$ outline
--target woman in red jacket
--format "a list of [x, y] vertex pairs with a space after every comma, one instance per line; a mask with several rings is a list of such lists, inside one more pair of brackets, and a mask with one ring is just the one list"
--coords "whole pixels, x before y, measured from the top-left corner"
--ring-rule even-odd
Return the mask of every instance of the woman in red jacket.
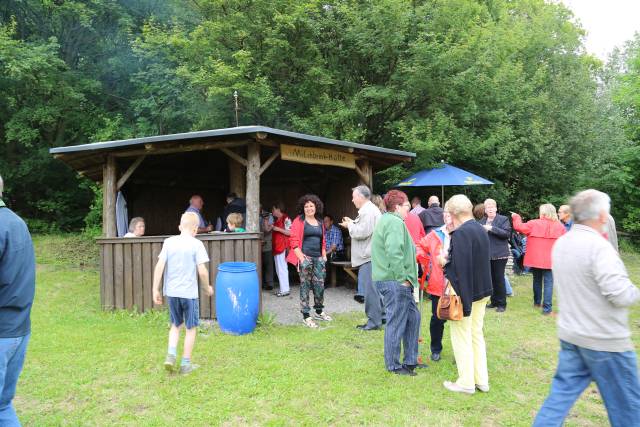
[[[324, 312], [324, 282], [326, 275], [326, 252], [324, 236], [323, 212], [323, 204], [317, 196], [309, 194], [300, 198], [298, 202], [297, 215], [292, 224], [289, 242], [290, 250], [286, 261], [296, 266], [300, 277], [300, 301], [303, 323], [310, 328], [319, 327], [313, 320], [332, 321], [331, 317]], [[311, 319], [309, 303], [309, 293], [311, 289], [314, 296], [314, 306], [315, 312]]]
[[[542, 204], [539, 209], [539, 218], [523, 223], [519, 214], [512, 213], [513, 229], [527, 236], [527, 245], [523, 264], [531, 269], [533, 276], [534, 307], [539, 308], [542, 300], [542, 314], [547, 315], [552, 314], [553, 277], [551, 269], [551, 249], [556, 240], [565, 232], [565, 228], [558, 218], [555, 207], [551, 204]], [[544, 280], [544, 297], [542, 293], [542, 284]]]
[[449, 232], [453, 230], [453, 224], [449, 212], [444, 212], [443, 217], [445, 224], [442, 226], [431, 231], [425, 237], [421, 238], [416, 246], [417, 254], [417, 259], [421, 266], [423, 272], [427, 272], [422, 276], [427, 280], [420, 279], [420, 285], [422, 289], [427, 291], [431, 295], [432, 315], [430, 321], [430, 340], [431, 360], [436, 362], [440, 360], [441, 356], [444, 327], [446, 320], [442, 320], [437, 317], [437, 307], [439, 299], [443, 292], [445, 279], [441, 261], [447, 258], [449, 248], [450, 238]]

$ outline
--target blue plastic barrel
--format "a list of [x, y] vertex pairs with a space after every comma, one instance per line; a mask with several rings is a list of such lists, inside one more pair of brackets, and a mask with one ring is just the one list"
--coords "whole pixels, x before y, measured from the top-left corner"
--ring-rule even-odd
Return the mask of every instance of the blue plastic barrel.
[[226, 262], [219, 265], [216, 279], [215, 292], [216, 314], [220, 328], [225, 333], [236, 335], [241, 335], [253, 332], [256, 326], [259, 308], [259, 288], [258, 277], [255, 263], [245, 262]]

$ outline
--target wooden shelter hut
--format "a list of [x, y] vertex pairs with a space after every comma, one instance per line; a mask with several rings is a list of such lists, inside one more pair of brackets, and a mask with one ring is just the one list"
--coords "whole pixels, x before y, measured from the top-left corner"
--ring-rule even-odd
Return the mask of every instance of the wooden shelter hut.
[[[85, 144], [51, 149], [50, 153], [85, 177], [103, 185], [103, 238], [96, 239], [100, 247], [101, 267], [100, 291], [102, 307], [145, 311], [154, 307], [152, 299], [152, 272], [163, 241], [167, 236], [176, 234], [180, 216], [188, 206], [191, 195], [200, 194], [204, 200], [203, 217], [213, 219], [222, 212], [226, 194], [232, 192], [246, 199], [246, 233], [200, 234], [196, 237], [203, 241], [210, 257], [209, 270], [213, 284], [219, 263], [227, 261], [249, 261], [257, 264], [259, 275], [261, 270], [261, 234], [259, 228], [259, 203], [268, 210], [276, 200], [284, 202], [289, 214], [293, 216], [297, 198], [306, 193], [316, 193], [325, 202], [325, 212], [339, 218], [356, 214], [351, 198], [351, 188], [361, 183], [372, 186], [373, 171], [411, 160], [416, 154], [401, 151], [314, 136], [259, 126], [240, 127]], [[118, 238], [116, 232], [116, 197], [120, 190], [126, 199], [129, 217], [140, 216], [145, 218], [146, 235], [139, 238]], [[200, 295], [201, 318], [215, 318], [215, 299]]]

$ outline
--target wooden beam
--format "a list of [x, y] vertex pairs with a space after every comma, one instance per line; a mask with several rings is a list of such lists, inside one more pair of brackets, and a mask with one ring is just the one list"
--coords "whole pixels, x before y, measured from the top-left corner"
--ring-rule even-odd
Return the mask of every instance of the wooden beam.
[[240, 147], [248, 144], [248, 141], [233, 141], [231, 142], [211, 142], [187, 144], [182, 144], [175, 146], [159, 148], [151, 144], [144, 144], [150, 148], [146, 149], [138, 149], [126, 151], [118, 151], [113, 153], [114, 156], [119, 157], [134, 157], [142, 155], [151, 155], [170, 154], [184, 152], [201, 151], [225, 148]]
[[373, 193], [373, 169], [368, 159], [360, 161], [360, 165], [356, 164], [356, 172], [359, 176], [363, 184], [368, 186]]
[[228, 191], [235, 193], [238, 197], [242, 197], [244, 198], [246, 190], [246, 168], [236, 161], [228, 157], [229, 180]]
[[256, 143], [248, 145], [248, 159], [246, 171], [246, 230], [249, 232], [260, 232], [259, 224], [260, 168], [260, 145]]
[[263, 132], [258, 132], [255, 134], [256, 140], [261, 141], [267, 139], [268, 135], [267, 133]]
[[134, 161], [134, 162], [121, 177], [118, 181], [117, 184], [117, 192], [121, 189], [128, 179], [133, 173], [145, 158], [146, 156], [144, 155], [139, 157]]
[[220, 150], [232, 159], [241, 164], [242, 166], [247, 167], [248, 163], [247, 160], [242, 157], [234, 152], [226, 148], [221, 148]]
[[260, 168], [259, 172], [261, 176], [271, 164], [278, 158], [280, 154], [280, 150], [276, 150], [265, 162]]
[[116, 196], [117, 190], [116, 186], [117, 168], [116, 158], [112, 156], [108, 156], [103, 167], [103, 233], [104, 237], [109, 238], [116, 237], [117, 233], [116, 222]]
[[355, 170], [359, 177], [362, 183], [363, 183], [368, 186], [367, 179], [368, 181], [368, 178], [364, 171], [356, 164], [356, 166]]

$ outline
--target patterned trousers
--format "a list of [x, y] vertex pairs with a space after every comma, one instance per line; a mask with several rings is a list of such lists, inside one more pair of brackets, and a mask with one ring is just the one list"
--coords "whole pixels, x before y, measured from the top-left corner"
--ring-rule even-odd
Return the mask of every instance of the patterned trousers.
[[298, 267], [300, 279], [300, 303], [302, 315], [308, 315], [310, 311], [309, 300], [309, 294], [312, 290], [314, 297], [314, 308], [317, 312], [321, 312], [324, 307], [324, 283], [326, 275], [326, 264], [322, 257], [309, 257], [300, 263]]

